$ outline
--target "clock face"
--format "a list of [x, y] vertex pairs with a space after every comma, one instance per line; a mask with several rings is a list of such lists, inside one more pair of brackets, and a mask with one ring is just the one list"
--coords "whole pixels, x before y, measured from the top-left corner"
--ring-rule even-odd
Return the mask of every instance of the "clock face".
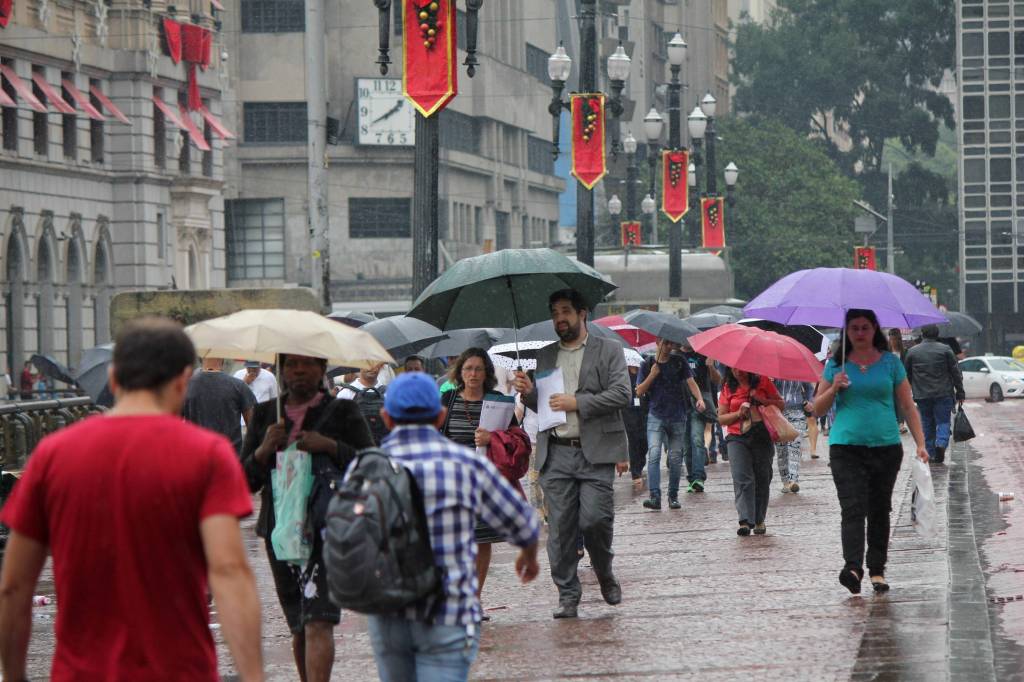
[[400, 79], [373, 78], [359, 78], [357, 82], [358, 131], [357, 140], [359, 145], [405, 146], [414, 146], [415, 111], [413, 105], [403, 97]]

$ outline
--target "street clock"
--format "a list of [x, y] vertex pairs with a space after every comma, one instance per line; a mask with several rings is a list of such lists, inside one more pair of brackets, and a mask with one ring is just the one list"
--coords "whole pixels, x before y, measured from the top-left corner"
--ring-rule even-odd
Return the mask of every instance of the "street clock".
[[415, 111], [413, 105], [403, 97], [401, 79], [375, 78], [358, 78], [357, 83], [358, 130], [357, 139], [358, 145], [391, 146], [414, 146]]

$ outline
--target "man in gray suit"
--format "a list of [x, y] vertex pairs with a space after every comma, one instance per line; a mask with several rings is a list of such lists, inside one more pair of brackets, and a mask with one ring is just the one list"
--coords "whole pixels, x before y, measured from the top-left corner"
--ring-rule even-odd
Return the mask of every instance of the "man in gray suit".
[[[555, 618], [576, 618], [582, 591], [577, 572], [577, 539], [581, 530], [605, 601], [612, 606], [621, 602], [621, 588], [612, 571], [613, 505], [613, 484], [616, 468], [621, 475], [628, 467], [628, 446], [620, 410], [631, 405], [631, 388], [621, 347], [611, 341], [589, 336], [586, 329], [587, 306], [579, 292], [567, 289], [553, 293], [549, 299], [552, 320], [560, 341], [540, 350], [537, 359], [537, 372], [559, 368], [564, 376], [565, 393], [550, 396], [550, 408], [566, 412], [566, 424], [538, 433], [536, 463], [548, 510], [549, 530], [547, 548], [552, 577], [559, 591], [559, 609], [553, 613]], [[534, 383], [522, 372], [517, 372], [514, 385], [528, 407], [536, 411], [538, 396]]]

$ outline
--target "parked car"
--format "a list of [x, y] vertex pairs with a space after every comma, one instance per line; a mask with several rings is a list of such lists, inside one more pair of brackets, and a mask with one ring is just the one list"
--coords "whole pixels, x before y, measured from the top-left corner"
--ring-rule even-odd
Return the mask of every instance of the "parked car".
[[984, 397], [994, 402], [1002, 401], [1004, 397], [1024, 398], [1024, 362], [1003, 356], [978, 356], [961, 360], [959, 365], [962, 372], [965, 392], [968, 398]]

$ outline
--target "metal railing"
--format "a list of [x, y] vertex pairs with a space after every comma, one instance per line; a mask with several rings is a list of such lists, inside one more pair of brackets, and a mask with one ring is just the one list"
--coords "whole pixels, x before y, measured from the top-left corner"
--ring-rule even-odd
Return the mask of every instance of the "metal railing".
[[19, 470], [23, 468], [30, 454], [41, 439], [51, 433], [100, 410], [89, 397], [73, 397], [41, 400], [0, 403], [0, 470]]

